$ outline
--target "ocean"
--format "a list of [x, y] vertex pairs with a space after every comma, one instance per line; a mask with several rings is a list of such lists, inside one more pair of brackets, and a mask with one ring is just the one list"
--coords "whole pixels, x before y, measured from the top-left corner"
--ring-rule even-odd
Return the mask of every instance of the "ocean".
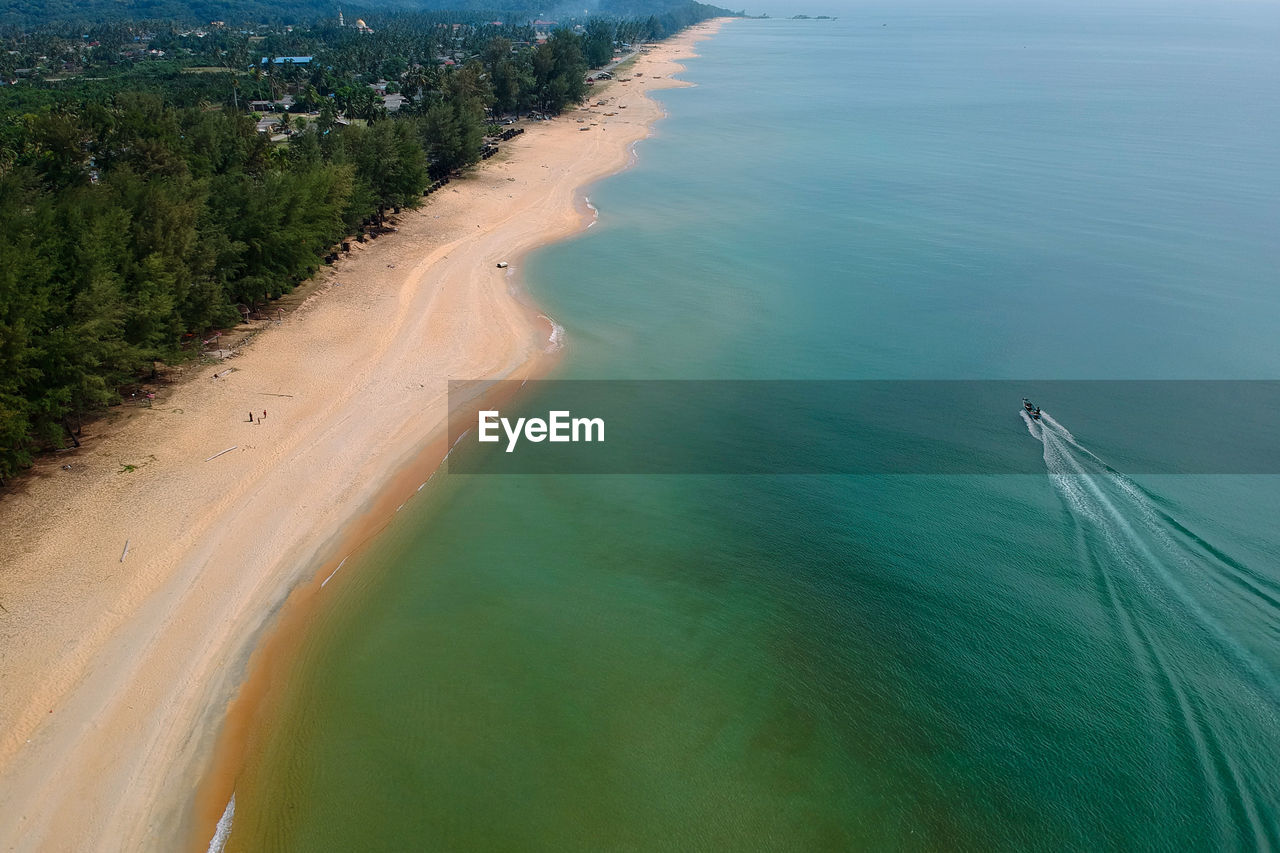
[[[1047, 417], [1024, 419], [1016, 396], [993, 429], [1013, 457], [1043, 459], [1043, 472], [1017, 475], [440, 475], [333, 584], [270, 715], [250, 733], [251, 760], [239, 776], [229, 850], [1276, 849], [1280, 837], [1280, 478], [1260, 475], [1151, 475], [1092, 436], [1088, 410], [1037, 398]], [[752, 380], [1231, 380], [1280, 378], [1280, 7], [1261, 3], [1071, 5], [911, 3], [849, 7], [835, 20], [737, 20], [703, 44], [683, 75], [697, 86], [658, 94], [670, 113], [638, 147], [635, 167], [588, 189], [600, 220], [581, 237], [536, 252], [521, 271], [535, 301], [566, 329], [559, 378]], [[1158, 417], [1213, 421], [1208, 405]]]

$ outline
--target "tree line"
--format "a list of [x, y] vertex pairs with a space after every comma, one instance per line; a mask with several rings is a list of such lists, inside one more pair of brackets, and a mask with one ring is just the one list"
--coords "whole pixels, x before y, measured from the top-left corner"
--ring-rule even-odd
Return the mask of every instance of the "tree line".
[[555, 30], [544, 44], [516, 47], [509, 38], [493, 37], [453, 68], [408, 63], [396, 82], [411, 101], [395, 116], [371, 110], [363, 123], [339, 120], [369, 88], [354, 72], [326, 80], [294, 79], [288, 87], [321, 106], [318, 119], [293, 118], [288, 144], [276, 144], [255, 129], [254, 117], [230, 107], [244, 96], [222, 83], [221, 99], [174, 97], [189, 80], [222, 75], [158, 74], [145, 85], [113, 86], [97, 81], [49, 92], [10, 86], [0, 99], [0, 478], [29, 465], [34, 452], [71, 443], [81, 417], [120, 400], [120, 390], [155, 370], [157, 362], [173, 362], [198, 354], [202, 336], [240, 321], [239, 306], [256, 307], [289, 291], [312, 274], [335, 244], [390, 208], [416, 207], [432, 179], [475, 163], [495, 112], [536, 109], [555, 112], [583, 99], [589, 51], [601, 31], [586, 31]]
[[[31, 29], [52, 23], [64, 23], [79, 29], [99, 24], [170, 21], [188, 25], [221, 20], [234, 26], [263, 24], [305, 26], [333, 16], [337, 6], [330, 0], [131, 0], [127, 4], [118, 0], [0, 0], [0, 27]], [[461, 22], [507, 20], [528, 21], [545, 16], [554, 8], [562, 23], [573, 22], [572, 5], [543, 3], [538, 0], [432, 0], [428, 7], [419, 0], [387, 0], [370, 6], [356, 0], [342, 7], [351, 20], [420, 15], [427, 8], [431, 14], [448, 15]], [[596, 0], [588, 5], [591, 13], [582, 10], [583, 17], [595, 16], [623, 20], [643, 20], [672, 13], [683, 14], [690, 0]]]

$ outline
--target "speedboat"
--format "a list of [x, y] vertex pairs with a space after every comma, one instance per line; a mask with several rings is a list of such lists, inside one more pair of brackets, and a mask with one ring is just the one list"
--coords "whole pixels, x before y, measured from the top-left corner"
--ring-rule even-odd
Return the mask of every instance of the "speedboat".
[[1040, 419], [1041, 412], [1039, 407], [1031, 403], [1027, 398], [1023, 398], [1022, 401], [1026, 413], [1033, 419]]

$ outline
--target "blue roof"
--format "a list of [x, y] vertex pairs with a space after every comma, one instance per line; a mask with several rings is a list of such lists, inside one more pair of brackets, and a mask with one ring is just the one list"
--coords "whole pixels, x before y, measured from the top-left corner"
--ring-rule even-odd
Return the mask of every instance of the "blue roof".
[[[288, 62], [299, 64], [305, 64], [310, 62], [313, 57], [309, 56], [288, 56], [284, 57], [275, 57], [274, 64], [282, 64]], [[262, 64], [268, 64], [269, 58], [267, 57], [263, 57]]]

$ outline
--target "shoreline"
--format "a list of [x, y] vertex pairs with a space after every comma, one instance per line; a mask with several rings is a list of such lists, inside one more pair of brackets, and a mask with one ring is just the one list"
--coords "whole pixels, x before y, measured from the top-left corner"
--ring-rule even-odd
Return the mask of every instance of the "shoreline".
[[[381, 492], [375, 505], [371, 506], [345, 530], [339, 546], [310, 578], [295, 586], [251, 650], [244, 674], [222, 717], [216, 740], [191, 802], [187, 826], [182, 833], [191, 852], [220, 851], [223, 847], [212, 842], [236, 792], [236, 779], [245, 761], [257, 720], [272, 717], [274, 702], [280, 699], [277, 679], [287, 678], [312, 630], [318, 610], [330, 602], [320, 597], [328, 584], [335, 580], [335, 590], [350, 576], [339, 575], [349, 560], [358, 559], [393, 522], [401, 509], [426, 488], [442, 469], [451, 451], [447, 432], [434, 438], [428, 446], [418, 449]], [[556, 351], [550, 351], [525, 378], [539, 378], [554, 366]], [[229, 819], [221, 843], [226, 841], [232, 824]]]
[[[695, 42], [717, 31], [722, 19], [690, 27], [635, 60], [647, 72], [593, 89], [585, 107], [532, 126], [483, 167], [401, 218], [400, 234], [379, 239], [317, 274], [315, 290], [294, 313], [227, 363], [204, 366], [158, 406], [100, 434], [62, 469], [46, 464], [21, 493], [5, 497], [0, 527], [11, 547], [0, 559], [0, 680], [0, 836], [7, 849], [170, 849], [198, 827], [207, 845], [226, 799], [206, 827], [196, 804], [196, 786], [222, 773], [217, 761], [227, 712], [270, 648], [305, 590], [312, 601], [344, 558], [394, 517], [399, 492], [442, 459], [447, 378], [524, 377], [546, 365], [556, 328], [495, 264], [584, 230], [582, 188], [634, 162], [634, 145], [664, 113], [647, 91], [691, 84], [671, 79]], [[250, 424], [243, 414], [262, 405], [271, 411], [266, 421]], [[606, 118], [599, 99], [627, 105]]]

